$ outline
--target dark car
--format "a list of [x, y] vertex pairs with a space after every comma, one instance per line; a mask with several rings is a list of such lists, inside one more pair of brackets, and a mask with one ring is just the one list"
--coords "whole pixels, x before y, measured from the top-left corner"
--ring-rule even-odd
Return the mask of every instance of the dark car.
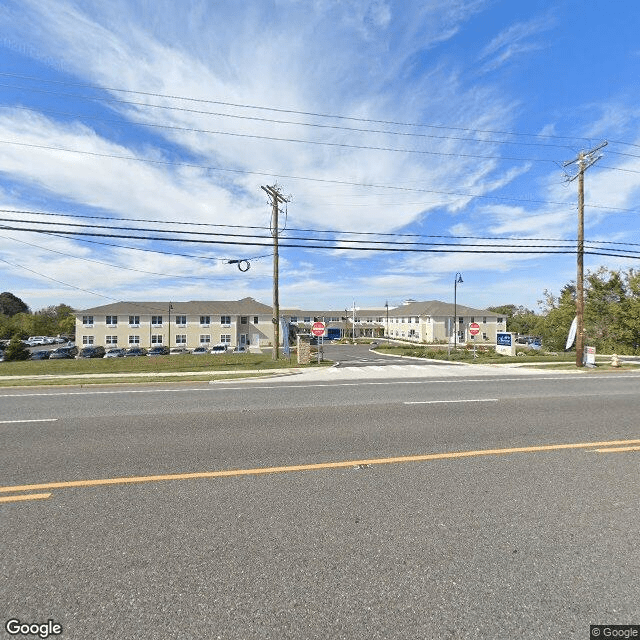
[[152, 348], [152, 349], [148, 351], [147, 356], [151, 356], [152, 357], [157, 356], [168, 355], [170, 351], [168, 347], [161, 345], [159, 345]]
[[208, 347], [206, 346], [198, 346], [193, 350], [192, 354], [195, 355], [199, 355], [208, 354], [209, 352]]
[[60, 347], [54, 350], [49, 352], [49, 359], [74, 359], [78, 353], [78, 348], [74, 346], [70, 347], [66, 346], [64, 347]]
[[104, 347], [100, 346], [89, 346], [83, 348], [80, 352], [77, 357], [80, 358], [103, 358], [106, 352]]
[[49, 359], [50, 355], [50, 351], [48, 350], [39, 350], [31, 353], [30, 359], [33, 360], [40, 360]]
[[139, 347], [132, 347], [125, 352], [124, 357], [136, 357], [145, 356], [147, 355], [147, 351], [145, 348]]
[[213, 346], [211, 349], [211, 353], [214, 354], [219, 354], [226, 353], [227, 351], [227, 345], [225, 344], [220, 344]]

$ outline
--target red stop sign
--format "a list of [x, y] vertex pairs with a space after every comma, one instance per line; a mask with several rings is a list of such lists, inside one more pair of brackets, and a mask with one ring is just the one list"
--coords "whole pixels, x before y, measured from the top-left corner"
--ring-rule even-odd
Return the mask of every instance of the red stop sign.
[[478, 323], [472, 322], [474, 323], [470, 323], [469, 328], [469, 333], [474, 336], [478, 334], [480, 331], [480, 327]]
[[313, 335], [317, 337], [322, 336], [324, 335], [325, 331], [325, 324], [321, 322], [314, 322], [311, 331]]

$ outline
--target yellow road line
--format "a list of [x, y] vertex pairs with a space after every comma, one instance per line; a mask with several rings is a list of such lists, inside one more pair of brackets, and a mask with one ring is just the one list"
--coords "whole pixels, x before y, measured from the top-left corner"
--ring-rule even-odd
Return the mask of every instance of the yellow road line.
[[465, 458], [470, 457], [578, 449], [599, 447], [640, 445], [640, 439], [635, 440], [625, 440], [594, 442], [562, 444], [496, 449], [480, 450], [395, 457], [283, 466], [202, 472], [109, 478], [102, 479], [67, 481], [15, 486], [0, 487], [0, 493], [67, 488], [73, 488], [179, 480], [232, 477], [316, 470], [346, 468], [361, 465], [374, 465]]
[[604, 453], [613, 452], [621, 452], [636, 451], [640, 451], [640, 446], [625, 446], [627, 447], [604, 448], [595, 449], [596, 452]]
[[12, 502], [32, 500], [39, 499], [44, 499], [48, 498], [53, 494], [49, 493], [42, 493], [40, 494], [32, 494], [12, 496], [0, 497], [0, 503], [7, 503]]

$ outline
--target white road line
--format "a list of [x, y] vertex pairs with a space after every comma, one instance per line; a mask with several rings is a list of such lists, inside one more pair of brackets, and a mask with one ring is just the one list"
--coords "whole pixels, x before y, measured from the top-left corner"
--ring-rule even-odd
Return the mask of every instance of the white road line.
[[49, 422], [53, 422], [59, 420], [52, 418], [50, 419], [28, 419], [8, 420], [4, 420], [0, 421], [0, 424], [4, 424], [27, 423]]
[[453, 403], [462, 403], [485, 402], [499, 402], [499, 399], [464, 399], [462, 400], [441, 400], [419, 401], [408, 401], [404, 402], [405, 405], [422, 404], [430, 404]]

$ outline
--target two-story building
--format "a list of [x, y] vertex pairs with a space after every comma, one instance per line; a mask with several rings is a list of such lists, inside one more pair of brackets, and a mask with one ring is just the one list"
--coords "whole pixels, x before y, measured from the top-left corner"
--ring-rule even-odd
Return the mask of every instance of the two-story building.
[[[125, 348], [140, 346], [148, 348], [159, 345], [192, 349], [198, 346], [212, 346], [218, 344], [256, 348], [273, 346], [274, 326], [272, 320], [272, 308], [249, 297], [236, 301], [147, 302], [117, 302], [76, 312], [76, 341], [79, 346], [96, 345]], [[309, 334], [314, 321], [319, 320], [326, 324], [328, 337], [333, 339], [347, 337], [381, 337], [425, 343], [444, 343], [453, 341], [454, 326], [458, 332], [457, 343], [474, 342], [481, 344], [495, 344], [497, 332], [506, 331], [506, 318], [493, 312], [436, 301], [421, 302], [409, 301], [397, 308], [324, 310], [284, 309], [280, 314], [300, 333]], [[470, 323], [477, 323], [481, 329], [474, 338], [469, 332]]]
[[[388, 323], [385, 316], [385, 335], [389, 337], [425, 343], [444, 343], [453, 341], [454, 331], [457, 331], [457, 342], [461, 344], [468, 342], [483, 344], [496, 344], [496, 333], [506, 331], [506, 317], [487, 310], [481, 310], [459, 305], [437, 301], [429, 301], [423, 302], [411, 301], [388, 311]], [[480, 328], [478, 335], [474, 337], [468, 332], [470, 323], [477, 323]]]
[[212, 346], [218, 344], [225, 344], [231, 346], [260, 347], [272, 344], [274, 333], [271, 308], [251, 298], [236, 301], [144, 302], [118, 302], [91, 308], [76, 312], [76, 341], [79, 346], [96, 345], [125, 348], [139, 346], [147, 348], [159, 345], [192, 349], [198, 346]]

